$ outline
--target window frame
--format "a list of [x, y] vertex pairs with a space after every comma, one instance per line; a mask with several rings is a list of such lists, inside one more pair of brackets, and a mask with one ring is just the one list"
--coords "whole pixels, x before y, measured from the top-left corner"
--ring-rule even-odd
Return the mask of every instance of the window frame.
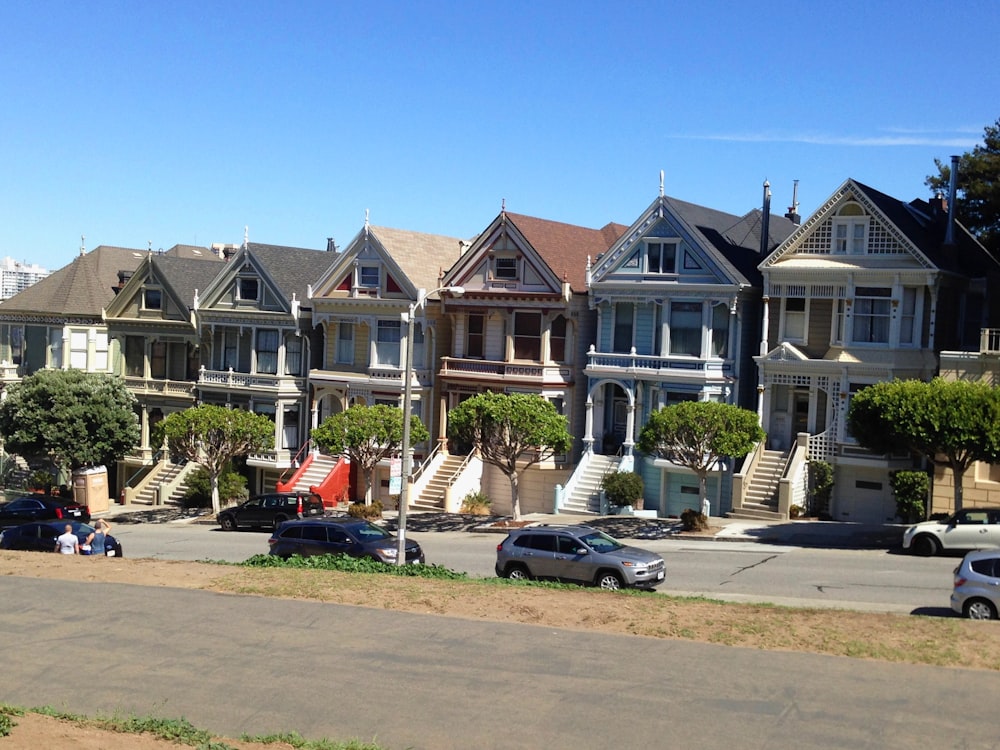
[[[677, 271], [680, 252], [680, 240], [657, 238], [646, 240], [646, 251], [643, 257], [644, 274], [669, 275], [677, 275]], [[666, 268], [664, 261], [666, 252], [669, 247], [670, 269]], [[656, 257], [655, 270], [652, 262], [654, 254], [654, 247]]]

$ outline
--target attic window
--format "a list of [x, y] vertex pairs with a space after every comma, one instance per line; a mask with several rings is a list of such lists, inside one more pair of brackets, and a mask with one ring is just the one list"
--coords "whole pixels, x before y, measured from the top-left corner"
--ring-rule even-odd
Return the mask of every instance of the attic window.
[[676, 274], [677, 241], [666, 242], [654, 241], [647, 242], [646, 264], [645, 273], [650, 274]]
[[361, 266], [359, 270], [359, 286], [364, 288], [377, 289], [379, 286], [380, 275], [378, 266], [370, 265], [368, 266]]
[[863, 254], [867, 251], [868, 217], [861, 206], [852, 202], [842, 206], [833, 222], [833, 235], [832, 252], [836, 254]]
[[509, 280], [516, 280], [518, 277], [517, 258], [513, 257], [496, 257], [495, 262], [494, 275], [496, 279]]
[[259, 280], [256, 278], [238, 278], [236, 285], [236, 297], [237, 301], [250, 301], [255, 302], [259, 300]]
[[144, 310], [162, 310], [162, 291], [157, 288], [145, 288], [143, 291], [143, 297], [142, 306]]

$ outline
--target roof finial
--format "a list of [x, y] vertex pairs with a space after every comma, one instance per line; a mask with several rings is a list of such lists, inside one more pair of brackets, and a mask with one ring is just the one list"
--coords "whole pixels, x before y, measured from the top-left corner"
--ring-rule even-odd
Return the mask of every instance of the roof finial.
[[365, 228], [366, 230], [370, 227], [369, 220], [369, 209], [366, 208], [365, 213]]
[[249, 242], [248, 237], [248, 225], [245, 225], [244, 230], [244, 241], [243, 243], [244, 249], [248, 249]]
[[664, 197], [664, 170], [661, 169], [659, 175], [660, 180], [659, 181], [659, 193], [660, 197]]
[[502, 198], [501, 205], [501, 216], [505, 216], [505, 210], [506, 212], [505, 205], [505, 198]]
[[153, 241], [149, 240], [147, 242], [148, 246], [148, 250], [147, 251], [150, 256], [152, 253], [152, 242]]
[[85, 253], [85, 236], [81, 235], [81, 239], [80, 254], [82, 257]]

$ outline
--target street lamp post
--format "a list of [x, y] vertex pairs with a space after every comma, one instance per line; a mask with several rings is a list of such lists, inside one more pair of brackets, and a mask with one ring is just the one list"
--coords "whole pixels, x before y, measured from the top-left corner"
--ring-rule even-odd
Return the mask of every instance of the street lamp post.
[[407, 332], [403, 374], [404, 376], [402, 449], [400, 499], [399, 499], [396, 565], [406, 565], [405, 540], [406, 521], [409, 498], [409, 482], [412, 469], [412, 461], [410, 443], [410, 427], [412, 403], [413, 354], [414, 320], [416, 311], [425, 306], [429, 294], [447, 292], [455, 296], [461, 296], [465, 290], [459, 286], [437, 288], [428, 293], [418, 289], [417, 300], [409, 305], [408, 313], [402, 314], [407, 324]]

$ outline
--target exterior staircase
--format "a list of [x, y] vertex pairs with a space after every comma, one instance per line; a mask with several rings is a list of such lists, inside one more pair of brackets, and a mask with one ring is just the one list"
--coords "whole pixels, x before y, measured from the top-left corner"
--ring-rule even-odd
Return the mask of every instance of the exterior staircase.
[[281, 489], [283, 491], [309, 493], [311, 487], [321, 485], [337, 465], [339, 457], [320, 454], [316, 454], [303, 473], [297, 477], [290, 489]]
[[790, 453], [773, 450], [764, 450], [752, 475], [742, 508], [730, 511], [727, 517], [755, 520], [767, 520], [776, 521], [787, 520], [778, 510], [778, 487], [787, 465]]
[[[185, 487], [182, 475], [188, 472], [193, 465], [189, 464], [179, 464], [166, 461], [159, 466], [142, 484], [141, 488], [137, 491], [132, 501], [134, 504], [152, 506], [157, 504], [168, 505], [178, 505], [182, 504]], [[165, 497], [160, 489], [164, 487], [169, 488]]]
[[593, 454], [574, 484], [570, 493], [565, 498], [560, 508], [560, 512], [580, 514], [600, 514], [600, 501], [601, 483], [605, 474], [614, 470], [618, 463], [618, 457]]
[[410, 497], [408, 507], [413, 510], [428, 511], [442, 511], [446, 510], [445, 501], [445, 496], [449, 483], [465, 461], [467, 457], [463, 455], [448, 455], [429, 479], [423, 489], [418, 496]]

